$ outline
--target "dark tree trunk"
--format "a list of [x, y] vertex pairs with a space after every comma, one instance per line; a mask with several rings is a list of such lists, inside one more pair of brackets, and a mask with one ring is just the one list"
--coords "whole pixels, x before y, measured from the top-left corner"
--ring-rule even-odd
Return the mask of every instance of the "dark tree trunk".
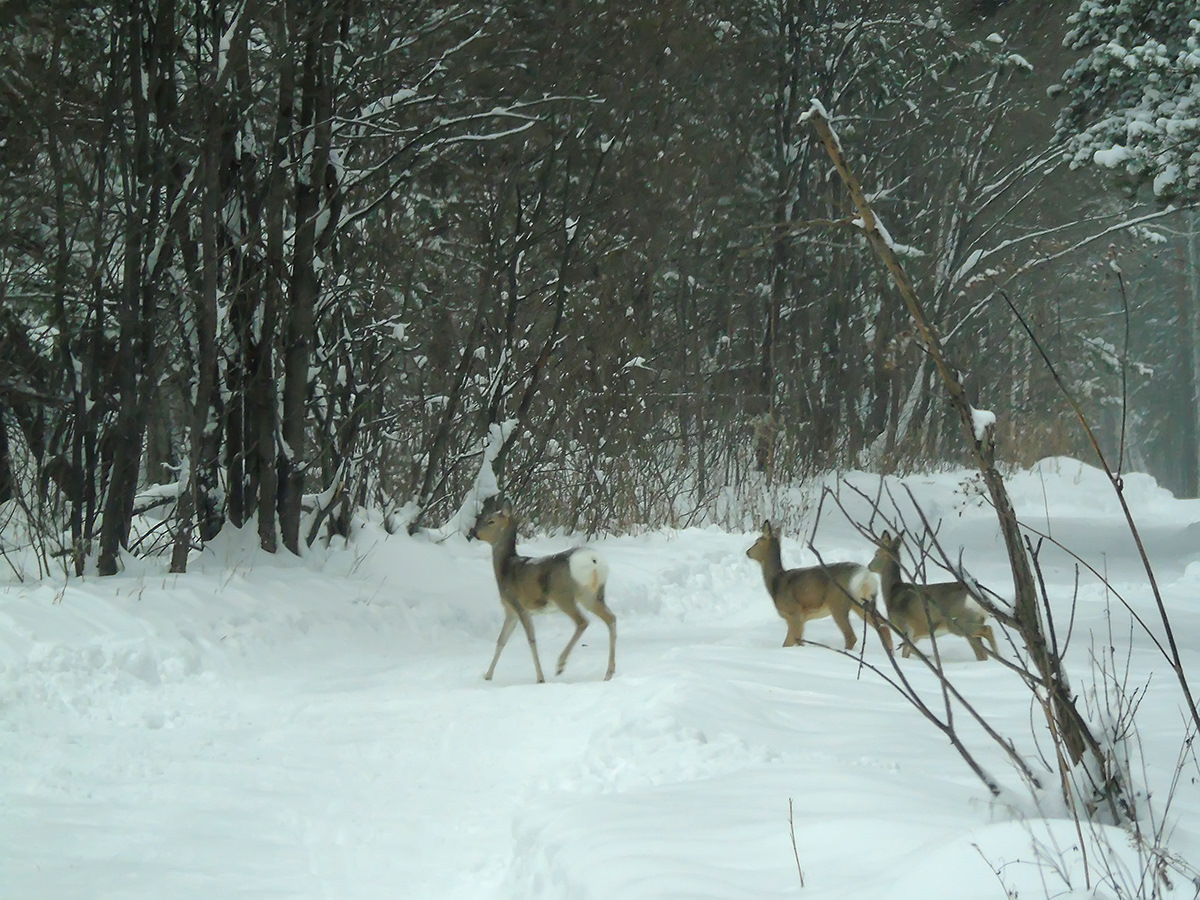
[[6, 502], [15, 496], [15, 484], [9, 445], [7, 425], [5, 421], [7, 406], [0, 400], [0, 504]]
[[205, 506], [205, 499], [201, 493], [201, 471], [204, 466], [217, 376], [216, 332], [219, 253], [216, 222], [220, 196], [221, 120], [215, 96], [210, 98], [202, 164], [200, 258], [201, 280], [193, 311], [196, 338], [195, 353], [195, 384], [188, 424], [187, 442], [185, 450], [187, 460], [177, 505], [177, 525], [170, 569], [174, 574], [186, 571], [197, 515]]
[[146, 358], [144, 314], [152, 304], [145, 263], [148, 225], [152, 222], [155, 203], [152, 175], [149, 101], [144, 92], [148, 48], [143, 41], [144, 26], [136, 0], [131, 0], [124, 23], [128, 60], [127, 78], [134, 128], [127, 163], [130, 174], [124, 232], [124, 260], [121, 291], [118, 300], [118, 359], [115, 381], [118, 409], [115, 426], [106, 437], [112, 460], [99, 537], [98, 571], [103, 576], [117, 573], [120, 550], [127, 546], [141, 465], [145, 424], [140, 389], [141, 363]]
[[315, 312], [319, 289], [316, 266], [319, 217], [322, 211], [322, 192], [329, 160], [331, 138], [333, 57], [338, 20], [336, 11], [317, 6], [306, 12], [305, 45], [300, 101], [300, 131], [302, 146], [296, 168], [295, 231], [283, 357], [284, 373], [281, 428], [283, 445], [279, 460], [279, 507], [280, 531], [284, 545], [294, 553], [299, 553], [302, 498], [304, 494], [308, 428], [309, 369], [315, 328]]

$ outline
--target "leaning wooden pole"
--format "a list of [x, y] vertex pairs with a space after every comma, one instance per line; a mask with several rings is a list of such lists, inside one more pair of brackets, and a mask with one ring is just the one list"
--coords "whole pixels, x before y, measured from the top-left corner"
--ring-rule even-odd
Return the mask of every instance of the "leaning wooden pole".
[[[856, 223], [889, 273], [904, 301], [924, 347], [934, 362], [953, 408], [958, 414], [968, 442], [995, 509], [1010, 562], [1014, 586], [1013, 616], [1030, 658], [1045, 687], [1048, 721], [1075, 765], [1089, 752], [1105, 773], [1102, 782], [1109, 780], [1104, 752], [1079, 713], [1060, 658], [1051, 650], [1042, 624], [1036, 579], [1023, 542], [1018, 520], [995, 460], [993, 425], [983, 425], [969, 401], [959, 373], [947, 361], [938, 332], [931, 325], [920, 300], [894, 248], [891, 237], [874, 212], [848, 162], [823, 106], [816, 100], [802, 118], [811, 122], [848, 190], [858, 215]], [[1108, 792], [1122, 787], [1107, 783], [1100, 786]]]

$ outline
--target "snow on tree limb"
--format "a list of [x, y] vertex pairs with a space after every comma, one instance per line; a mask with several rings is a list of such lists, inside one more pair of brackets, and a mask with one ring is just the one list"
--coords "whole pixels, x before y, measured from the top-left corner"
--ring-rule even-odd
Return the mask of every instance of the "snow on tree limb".
[[510, 438], [517, 425], [517, 419], [508, 419], [501, 423], [494, 423], [489, 426], [488, 433], [482, 442], [480, 467], [471, 489], [467, 493], [459, 508], [443, 527], [442, 531], [447, 534], [464, 533], [473, 526], [487, 500], [499, 495], [500, 489], [492, 465]]
[[1158, 199], [1200, 199], [1200, 22], [1194, 3], [1180, 0], [1083, 0], [1068, 22], [1073, 26], [1064, 43], [1084, 54], [1063, 76], [1070, 101], [1057, 122], [1060, 136], [1068, 138], [1073, 168], [1091, 165], [1119, 169], [1136, 184], [1148, 184]]

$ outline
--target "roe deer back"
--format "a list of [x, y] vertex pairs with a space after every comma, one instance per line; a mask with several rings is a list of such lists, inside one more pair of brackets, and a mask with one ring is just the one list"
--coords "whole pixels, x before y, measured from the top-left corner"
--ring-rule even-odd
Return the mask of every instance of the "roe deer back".
[[886, 530], [879, 538], [878, 549], [868, 568], [879, 575], [888, 618], [896, 629], [907, 638], [901, 654], [906, 658], [911, 655], [912, 645], [920, 638], [947, 633], [952, 633], [967, 638], [978, 660], [985, 660], [989, 656], [980, 639], [988, 641], [997, 656], [998, 646], [991, 626], [986, 624], [987, 614], [973, 597], [965, 584], [959, 581], [929, 584], [914, 584], [901, 581], [900, 555], [904, 538], [903, 531], [892, 538]]
[[748, 557], [760, 563], [765, 584], [779, 614], [787, 624], [787, 633], [783, 645], [787, 647], [802, 643], [805, 622], [831, 615], [844, 637], [846, 650], [852, 649], [857, 640], [849, 619], [851, 609], [875, 628], [885, 646], [891, 650], [890, 633], [871, 607], [877, 592], [878, 580], [866, 566], [850, 562], [786, 570], [782, 566], [779, 538], [768, 521], [764, 523], [762, 534], [746, 552]]
[[605, 603], [606, 564], [595, 552], [584, 548], [577, 548], [541, 558], [520, 557], [516, 551], [517, 521], [510, 505], [506, 502], [501, 510], [481, 518], [471, 534], [492, 545], [494, 571], [505, 616], [492, 661], [484, 677], [490, 681], [502, 650], [519, 620], [530, 644], [538, 683], [545, 682], [539, 659], [531, 614], [558, 609], [575, 622], [575, 631], [557, 661], [556, 675], [562, 673], [569, 654], [589, 623], [579, 608], [587, 609], [605, 622], [609, 631], [609, 658], [605, 680], [611, 679], [615, 670], [616, 619]]

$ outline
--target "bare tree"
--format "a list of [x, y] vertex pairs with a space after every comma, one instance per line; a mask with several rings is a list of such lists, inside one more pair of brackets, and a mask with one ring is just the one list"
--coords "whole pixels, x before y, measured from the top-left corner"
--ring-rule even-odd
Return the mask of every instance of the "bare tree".
[[1119, 819], [1118, 808], [1126, 803], [1124, 795], [1129, 788], [1111, 773], [1108, 757], [1080, 713], [1060, 656], [1055, 651], [1053, 636], [1045, 632], [1037, 583], [1019, 523], [997, 465], [993, 440], [994, 416], [980, 416], [968, 400], [961, 378], [944, 354], [940, 337], [931, 327], [922, 304], [906, 274], [887, 231], [876, 216], [855, 174], [851, 171], [823, 107], [816, 102], [805, 115], [816, 130], [848, 190], [859, 214], [861, 231], [891, 275], [925, 347], [932, 358], [953, 409], [957, 413], [996, 514], [1008, 554], [1013, 580], [1014, 598], [1010, 618], [1031, 661], [1040, 688], [1047, 693], [1043, 707], [1057, 744], [1064, 753], [1062, 772], [1064, 794], [1070, 799], [1066, 769], [1088, 756], [1100, 774], [1097, 800], [1105, 803]]

